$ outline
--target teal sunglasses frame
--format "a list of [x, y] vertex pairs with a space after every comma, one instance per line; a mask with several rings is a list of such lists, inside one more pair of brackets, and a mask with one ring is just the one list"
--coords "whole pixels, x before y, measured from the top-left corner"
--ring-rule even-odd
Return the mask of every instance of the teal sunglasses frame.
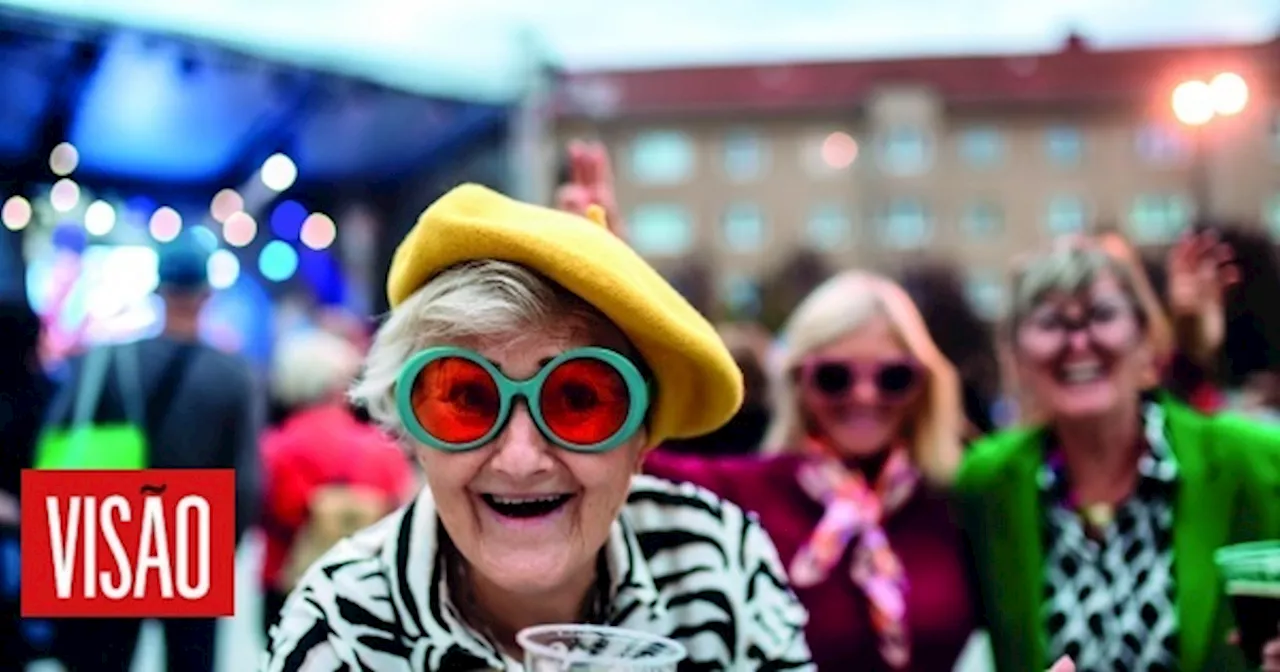
[[[517, 398], [523, 399], [539, 431], [555, 445], [575, 452], [598, 453], [609, 451], [631, 438], [644, 422], [650, 403], [649, 386], [637, 367], [626, 357], [612, 350], [598, 347], [583, 347], [565, 351], [547, 363], [533, 377], [523, 380], [514, 380], [505, 375], [491, 362], [473, 350], [449, 346], [426, 348], [409, 358], [399, 374], [395, 391], [397, 408], [402, 424], [412, 437], [427, 446], [446, 452], [464, 452], [478, 448], [491, 441], [505, 428]], [[555, 369], [564, 363], [580, 359], [591, 359], [605, 363], [618, 372], [627, 388], [630, 404], [626, 418], [615, 433], [603, 441], [592, 444], [576, 444], [563, 439], [550, 430], [543, 417], [539, 398], [543, 384]], [[499, 393], [500, 406], [492, 428], [478, 439], [463, 443], [448, 442], [435, 437], [422, 426], [414, 412], [412, 394], [417, 377], [431, 363], [448, 358], [459, 358], [475, 363], [491, 376]]]

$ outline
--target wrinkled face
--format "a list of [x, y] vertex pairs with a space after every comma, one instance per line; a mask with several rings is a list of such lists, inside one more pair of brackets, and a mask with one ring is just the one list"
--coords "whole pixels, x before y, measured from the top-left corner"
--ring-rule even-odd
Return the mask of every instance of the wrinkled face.
[[[489, 443], [471, 451], [451, 453], [420, 446], [417, 451], [443, 525], [477, 578], [508, 592], [537, 595], [581, 583], [581, 577], [593, 577], [595, 560], [627, 495], [632, 474], [638, 469], [645, 440], [644, 430], [609, 452], [590, 454], [572, 452], [551, 444], [540, 432], [522, 400], [517, 402], [504, 429]], [[570, 348], [594, 345], [622, 350], [618, 339], [593, 339], [584, 330], [562, 325], [549, 329], [532, 329], [518, 336], [460, 341], [448, 344], [475, 350], [512, 379], [521, 380], [534, 376], [546, 362]]]
[[850, 457], [865, 457], [878, 453], [903, 434], [905, 423], [922, 392], [925, 382], [925, 374], [893, 331], [888, 319], [877, 316], [853, 332], [811, 353], [793, 373], [799, 389], [802, 411], [811, 429], [844, 455]]
[[1151, 358], [1134, 305], [1113, 276], [1103, 276], [1081, 295], [1049, 295], [1018, 326], [1015, 336], [1015, 350], [1022, 379], [1034, 397], [1037, 405], [1058, 419], [1097, 418], [1124, 407], [1139, 394]]

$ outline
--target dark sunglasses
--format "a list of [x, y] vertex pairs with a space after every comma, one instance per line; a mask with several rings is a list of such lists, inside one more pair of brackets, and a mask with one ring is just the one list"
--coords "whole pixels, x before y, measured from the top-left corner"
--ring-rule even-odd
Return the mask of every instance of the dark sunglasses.
[[882, 400], [897, 401], [906, 398], [918, 387], [923, 377], [921, 367], [912, 360], [864, 361], [841, 359], [811, 359], [801, 364], [793, 373], [799, 383], [824, 396], [836, 399], [849, 395], [860, 380], [871, 380]]

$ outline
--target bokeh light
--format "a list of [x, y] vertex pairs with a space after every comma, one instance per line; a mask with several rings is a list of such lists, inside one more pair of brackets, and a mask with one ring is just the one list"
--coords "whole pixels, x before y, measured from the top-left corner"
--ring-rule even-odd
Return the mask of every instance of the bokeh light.
[[286, 241], [274, 240], [263, 247], [259, 259], [259, 269], [263, 277], [274, 282], [281, 282], [287, 280], [294, 275], [298, 266], [298, 254]]
[[332, 219], [323, 213], [313, 213], [304, 220], [300, 233], [300, 241], [308, 247], [315, 250], [323, 250], [332, 245], [336, 238], [336, 225]]
[[207, 227], [198, 225], [190, 228], [189, 233], [198, 243], [211, 252], [219, 248], [219, 242], [215, 233]]
[[49, 198], [51, 204], [56, 211], [66, 213], [75, 208], [80, 198], [80, 187], [74, 180], [64, 178], [56, 182], [51, 188]]
[[257, 235], [257, 223], [251, 216], [242, 211], [233, 214], [223, 223], [223, 239], [230, 245], [237, 247], [244, 247], [250, 244]]
[[1212, 95], [1214, 110], [1218, 115], [1229, 116], [1238, 114], [1244, 110], [1248, 103], [1249, 97], [1249, 88], [1247, 83], [1240, 75], [1230, 72], [1224, 72], [1214, 77], [1209, 85]]
[[70, 175], [78, 167], [79, 159], [78, 151], [75, 146], [68, 142], [63, 142], [54, 147], [50, 154], [49, 165], [52, 172], [59, 177], [64, 177]]
[[116, 211], [108, 202], [97, 200], [90, 204], [84, 213], [84, 224], [86, 232], [95, 236], [104, 236], [111, 232], [116, 222]]
[[7, 199], [0, 211], [0, 220], [6, 228], [12, 231], [19, 231], [23, 229], [30, 223], [32, 216], [32, 206], [27, 199], [19, 195], [15, 195]]
[[827, 136], [821, 145], [821, 156], [824, 163], [831, 168], [837, 170], [846, 168], [853, 164], [859, 153], [858, 143], [852, 136], [843, 132], [834, 132]]
[[172, 208], [167, 206], [157, 209], [150, 219], [149, 230], [152, 237], [157, 241], [163, 243], [171, 242], [177, 238], [182, 229], [182, 219], [179, 213]]
[[212, 200], [210, 208], [211, 215], [216, 222], [223, 223], [234, 214], [243, 210], [245, 206], [243, 197], [236, 191], [232, 189], [223, 189], [216, 194]]
[[288, 241], [295, 241], [299, 239], [303, 224], [308, 215], [306, 208], [296, 201], [286, 200], [278, 204], [272, 213], [270, 221], [271, 230], [278, 238]]
[[211, 254], [207, 263], [207, 269], [210, 286], [215, 289], [227, 289], [235, 284], [240, 274], [240, 263], [236, 256], [230, 250], [218, 249]]
[[283, 192], [293, 185], [297, 177], [297, 168], [293, 161], [286, 155], [277, 153], [269, 157], [264, 163], [261, 169], [261, 178], [264, 185], [275, 192]]
[[1181, 83], [1175, 89], [1172, 95], [1172, 106], [1175, 117], [1182, 123], [1193, 126], [1203, 125], [1212, 119], [1215, 113], [1215, 105], [1213, 93], [1209, 85], [1202, 81], [1194, 80]]

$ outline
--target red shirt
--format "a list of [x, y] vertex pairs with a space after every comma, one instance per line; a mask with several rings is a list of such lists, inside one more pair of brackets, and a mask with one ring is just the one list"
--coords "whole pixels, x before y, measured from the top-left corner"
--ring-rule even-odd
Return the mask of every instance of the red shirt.
[[[907, 621], [912, 657], [910, 670], [924, 672], [951, 671], [975, 627], [977, 616], [964, 559], [962, 542], [945, 497], [923, 487], [883, 524], [890, 543], [903, 564], [910, 588], [907, 594]], [[803, 457], [791, 455], [744, 458], [705, 458], [677, 455], [657, 450], [648, 457], [644, 470], [653, 476], [698, 484], [758, 515], [760, 523], [773, 540], [785, 568], [815, 528], [825, 510], [800, 487], [795, 475]], [[834, 571], [824, 582], [795, 592], [810, 614], [805, 633], [815, 662], [821, 672], [889, 672], [878, 651], [878, 639], [871, 623], [868, 601], [846, 571]], [[849, 552], [842, 561], [848, 567]]]
[[264, 588], [276, 588], [279, 576], [295, 537], [307, 519], [312, 494], [322, 485], [341, 484], [369, 486], [386, 494], [389, 511], [413, 494], [416, 484], [415, 473], [405, 452], [391, 439], [375, 428], [361, 423], [342, 407], [326, 406], [302, 411], [289, 418], [280, 428], [268, 432], [262, 442], [265, 490], [264, 530], [266, 535], [266, 547], [262, 578]]

